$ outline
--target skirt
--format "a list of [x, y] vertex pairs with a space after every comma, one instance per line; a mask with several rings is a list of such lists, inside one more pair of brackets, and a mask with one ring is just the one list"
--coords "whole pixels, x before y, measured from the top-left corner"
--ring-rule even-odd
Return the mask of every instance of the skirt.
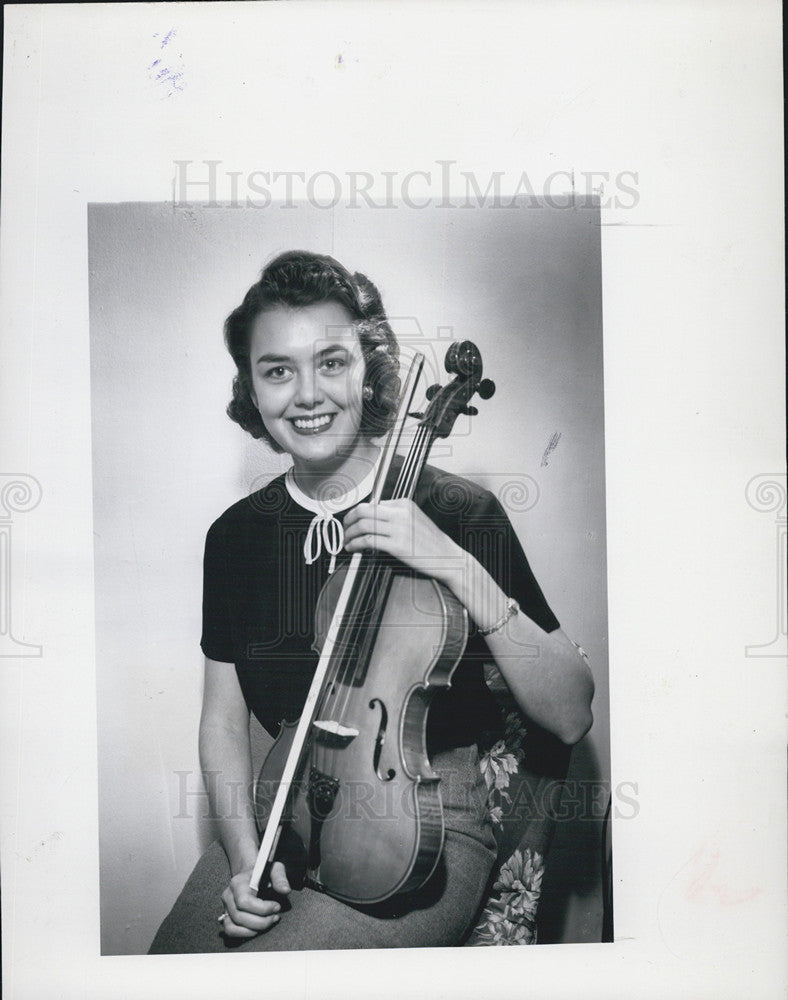
[[225, 939], [217, 919], [223, 908], [221, 894], [230, 882], [230, 867], [221, 845], [216, 841], [200, 859], [173, 907], [156, 934], [149, 954], [165, 954], [449, 946], [462, 944], [486, 898], [491, 871], [496, 857], [496, 846], [487, 808], [487, 790], [479, 768], [476, 745], [437, 753], [430, 764], [440, 776], [445, 831], [444, 846], [435, 872], [420, 890], [395, 897], [391, 903], [375, 907], [355, 907], [309, 887], [289, 893], [290, 907], [270, 930], [249, 940]]

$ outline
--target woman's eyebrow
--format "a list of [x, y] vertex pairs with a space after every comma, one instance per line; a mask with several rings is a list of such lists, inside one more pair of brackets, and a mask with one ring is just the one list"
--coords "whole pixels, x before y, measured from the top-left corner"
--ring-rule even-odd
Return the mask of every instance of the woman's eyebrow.
[[317, 356], [322, 356], [326, 354], [342, 351], [348, 354], [349, 350], [347, 344], [339, 343], [334, 343], [321, 348], [316, 352]]
[[[272, 363], [279, 364], [293, 361], [292, 356], [267, 353], [260, 356], [256, 359], [255, 364], [266, 363]], [[315, 357], [321, 357], [324, 355], [340, 351], [348, 353], [348, 345], [341, 343], [334, 343], [321, 348], [315, 351]]]
[[291, 360], [289, 356], [272, 354], [263, 354], [256, 360], [255, 364], [264, 363], [283, 363]]

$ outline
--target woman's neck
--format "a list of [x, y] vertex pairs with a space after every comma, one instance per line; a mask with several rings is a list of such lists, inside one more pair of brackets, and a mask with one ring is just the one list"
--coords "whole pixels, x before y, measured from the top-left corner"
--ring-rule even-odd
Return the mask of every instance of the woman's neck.
[[338, 496], [352, 491], [364, 481], [376, 464], [380, 451], [380, 447], [368, 441], [356, 445], [352, 452], [345, 455], [337, 455], [331, 463], [317, 465], [307, 462], [294, 460], [293, 472], [296, 484], [306, 495], [314, 499], [320, 499], [327, 495]]

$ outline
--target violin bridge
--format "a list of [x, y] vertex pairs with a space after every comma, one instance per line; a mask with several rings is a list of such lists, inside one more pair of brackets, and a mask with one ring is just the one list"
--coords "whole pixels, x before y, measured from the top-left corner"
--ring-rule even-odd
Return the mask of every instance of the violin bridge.
[[355, 738], [359, 735], [359, 730], [349, 727], [344, 726], [333, 720], [315, 720], [312, 724], [315, 729], [318, 730], [318, 735], [321, 741], [337, 747], [345, 747]]

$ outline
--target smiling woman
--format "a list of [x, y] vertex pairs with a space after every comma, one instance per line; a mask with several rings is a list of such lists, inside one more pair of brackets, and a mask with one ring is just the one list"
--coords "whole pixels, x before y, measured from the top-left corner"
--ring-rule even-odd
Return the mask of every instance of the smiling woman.
[[[493, 496], [472, 483], [426, 466], [413, 498], [368, 503], [380, 452], [379, 437], [392, 422], [399, 383], [396, 341], [375, 286], [361, 274], [352, 274], [330, 257], [294, 251], [272, 261], [225, 324], [225, 341], [238, 369], [228, 413], [250, 433], [293, 457], [290, 471], [230, 508], [209, 529], [205, 547], [202, 648], [206, 658], [199, 752], [222, 842], [201, 860], [152, 945], [152, 953], [209, 951], [428, 946], [461, 944], [474, 926], [497, 852], [479, 758], [480, 748], [503, 736], [501, 713], [485, 681], [484, 664], [494, 663], [521, 711], [558, 743], [573, 744], [589, 729], [593, 683], [585, 660], [563, 632], [543, 596], [505, 514]], [[253, 811], [236, 809], [236, 789], [253, 787], [249, 729], [250, 712], [270, 731], [300, 715], [317, 662], [313, 647], [316, 598], [338, 566], [360, 552], [378, 552], [406, 572], [438, 581], [475, 626], [453, 655], [452, 685], [436, 696], [426, 721], [427, 768], [439, 778], [445, 836], [432, 872], [380, 903], [350, 905], [319, 890], [322, 817], [310, 790], [311, 842], [294, 844], [287, 825], [263, 895], [249, 887], [260, 841]], [[375, 868], [374, 836], [353, 863]], [[292, 893], [293, 871], [306, 873], [304, 887]], [[417, 763], [403, 759], [396, 766], [406, 772]], [[355, 804], [339, 794], [336, 809]], [[376, 764], [368, 780], [381, 777]]]
[[268, 432], [281, 449], [292, 456], [296, 478], [301, 479], [309, 473], [334, 471], [342, 464], [373, 461], [378, 450], [360, 433], [363, 397], [364, 364], [361, 346], [355, 332], [352, 318], [343, 306], [335, 302], [326, 302], [295, 309], [279, 307], [263, 312], [254, 322], [250, 338], [251, 382], [250, 394]]
[[[366, 392], [362, 394], [360, 432], [370, 437], [378, 437], [389, 428], [399, 388], [396, 338], [388, 322], [378, 290], [366, 276], [357, 273], [353, 276], [329, 257], [294, 250], [279, 256], [264, 270], [259, 281], [249, 289], [241, 305], [232, 312], [225, 323], [225, 341], [237, 368], [228, 414], [253, 436], [266, 439], [275, 451], [287, 450], [269, 430], [257, 405], [255, 380], [263, 373], [253, 370], [259, 361], [268, 363], [268, 380], [284, 380], [313, 371], [318, 362], [331, 360], [325, 371], [335, 370], [337, 363], [351, 369], [356, 379], [365, 379]], [[310, 348], [307, 368], [299, 370], [289, 352], [289, 336], [296, 338], [292, 347]], [[279, 355], [266, 335], [278, 335], [287, 350]], [[256, 346], [265, 356], [257, 357]], [[278, 319], [271, 319], [271, 313], [278, 313]]]

